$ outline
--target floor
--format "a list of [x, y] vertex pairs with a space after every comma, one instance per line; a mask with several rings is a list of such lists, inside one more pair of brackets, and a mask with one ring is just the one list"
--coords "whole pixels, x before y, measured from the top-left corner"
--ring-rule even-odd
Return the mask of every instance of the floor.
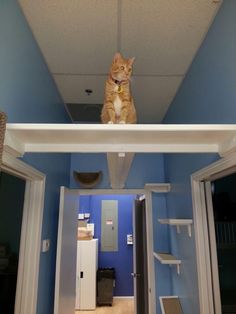
[[111, 306], [101, 306], [97, 307], [95, 311], [75, 311], [75, 314], [90, 314], [88, 313], [95, 314], [134, 314], [134, 305], [133, 300], [132, 298], [124, 299], [114, 298], [113, 301], [113, 305]]

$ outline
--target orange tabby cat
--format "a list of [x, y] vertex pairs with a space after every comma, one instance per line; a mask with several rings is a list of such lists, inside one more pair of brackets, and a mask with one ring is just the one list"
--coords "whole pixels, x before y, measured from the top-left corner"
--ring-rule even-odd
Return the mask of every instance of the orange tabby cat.
[[132, 66], [135, 58], [127, 59], [123, 58], [120, 53], [116, 53], [114, 57], [113, 62], [110, 69], [110, 73], [108, 78], [106, 82], [105, 91], [105, 99], [102, 111], [101, 116], [102, 123], [110, 123], [108, 124], [118, 123], [122, 124], [127, 123], [136, 123], [137, 119], [136, 116], [136, 112], [130, 90], [130, 79], [132, 72]]

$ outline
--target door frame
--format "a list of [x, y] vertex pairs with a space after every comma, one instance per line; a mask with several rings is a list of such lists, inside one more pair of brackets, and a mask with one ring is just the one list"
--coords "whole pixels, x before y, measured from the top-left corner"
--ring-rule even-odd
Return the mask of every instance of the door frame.
[[18, 267], [14, 314], [35, 314], [37, 307], [38, 281], [39, 275], [39, 269], [41, 246], [41, 236], [44, 204], [45, 182], [45, 175], [21, 160], [18, 159], [13, 155], [5, 151], [3, 152], [1, 169], [8, 174], [18, 177], [26, 181], [22, 222], [20, 244], [19, 260]]
[[[87, 189], [78, 189], [79, 195], [104, 195], [114, 194], [121, 195], [134, 194], [136, 195], [141, 194], [145, 195], [146, 205], [146, 225], [147, 235], [146, 233], [147, 239], [147, 252], [148, 274], [148, 286], [149, 298], [148, 302], [149, 306], [149, 313], [146, 314], [152, 314], [156, 313], [156, 304], [155, 281], [155, 271], [154, 267], [153, 248], [153, 231], [152, 208], [152, 193], [151, 189], [146, 188], [144, 189]], [[163, 193], [163, 189], [161, 187], [159, 193]], [[158, 187], [156, 192], [158, 193]]]
[[[209, 195], [211, 193], [210, 182], [221, 178], [236, 172], [236, 155], [235, 153], [221, 159], [198, 171], [192, 174], [191, 178], [193, 207], [194, 225], [195, 233], [196, 255], [197, 262], [198, 284], [199, 301], [200, 309], [200, 314], [216, 314], [221, 313], [221, 306], [219, 296], [219, 286], [218, 269], [216, 268], [217, 258], [216, 247], [214, 244], [214, 228], [212, 228], [213, 222], [213, 209]], [[209, 237], [213, 238], [213, 246], [210, 245]], [[213, 256], [212, 260], [211, 264], [211, 256]]]

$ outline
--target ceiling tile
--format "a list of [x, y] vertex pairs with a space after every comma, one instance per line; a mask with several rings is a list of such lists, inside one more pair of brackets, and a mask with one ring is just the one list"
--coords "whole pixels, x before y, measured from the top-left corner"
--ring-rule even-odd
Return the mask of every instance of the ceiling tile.
[[51, 1], [39, 0], [35, 1], [29, 0], [19, 0], [28, 21], [50, 68], [51, 72], [56, 73], [67, 73], [72, 74], [76, 73], [83, 74], [90, 74], [107, 73], [112, 57], [117, 50], [117, 1], [99, 0], [49, 0]]
[[137, 113], [138, 119], [138, 123], [160, 123], [168, 109], [168, 107], [176, 93], [182, 81], [182, 77], [153, 77], [134, 77], [132, 83], [131, 87]]
[[215, 15], [219, 5], [210, 0], [145, 0], [124, 0], [122, 3], [121, 26], [121, 45], [122, 51], [126, 56], [136, 56], [135, 74], [175, 75], [181, 74], [185, 74], [211, 23]]
[[[120, 48], [125, 57], [136, 57], [134, 67], [134, 75], [132, 83], [132, 88], [138, 115], [138, 123], [160, 123], [176, 93], [178, 88], [202, 41], [221, 3], [215, 3], [211, 0], [61, 0], [19, 0], [23, 10], [51, 72], [54, 76], [57, 85], [66, 103], [96, 104], [103, 103], [105, 82], [114, 53]], [[92, 89], [93, 93], [88, 96], [84, 89]]]
[[[131, 84], [131, 88], [138, 117], [138, 123], [160, 123], [166, 112], [170, 103], [172, 100], [182, 80], [182, 77], [153, 77], [133, 77]], [[104, 98], [105, 81], [107, 76], [102, 77], [100, 76], [79, 76], [55, 75], [55, 80], [65, 102], [65, 103], [90, 104], [103, 104]], [[92, 89], [93, 93], [89, 97], [85, 91], [86, 88]]]
[[[104, 93], [105, 81], [108, 76], [88, 76], [66, 75], [54, 75], [55, 80], [65, 102], [68, 103], [86, 103], [90, 104], [103, 103], [104, 97]], [[92, 89], [93, 93], [89, 95], [84, 91], [87, 89]]]

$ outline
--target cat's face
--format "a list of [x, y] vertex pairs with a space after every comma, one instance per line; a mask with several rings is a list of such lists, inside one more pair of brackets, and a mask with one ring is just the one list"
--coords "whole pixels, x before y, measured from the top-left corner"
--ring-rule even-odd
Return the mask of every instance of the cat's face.
[[114, 80], [115, 79], [119, 81], [125, 80], [129, 80], [131, 76], [132, 72], [132, 67], [134, 60], [134, 58], [128, 59], [124, 59], [121, 55], [120, 53], [116, 53], [114, 57], [110, 72], [110, 73]]

